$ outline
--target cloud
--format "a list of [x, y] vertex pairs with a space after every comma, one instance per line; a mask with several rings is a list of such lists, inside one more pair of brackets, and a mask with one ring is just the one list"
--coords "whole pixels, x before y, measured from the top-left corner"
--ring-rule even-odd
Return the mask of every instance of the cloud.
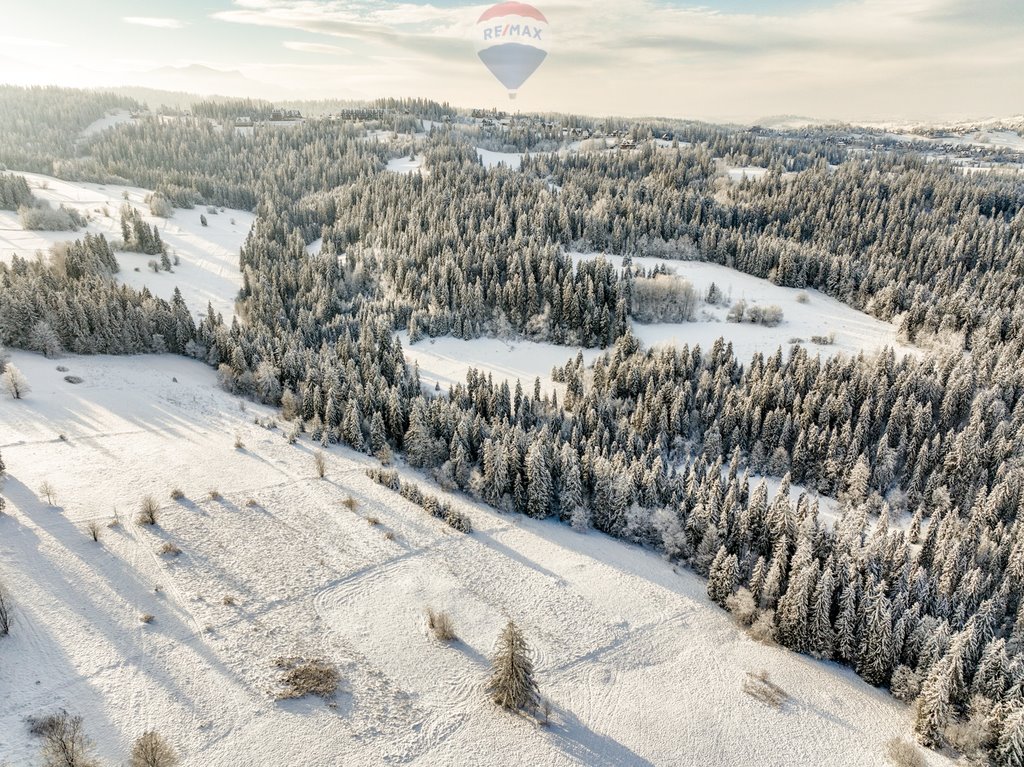
[[286, 41], [282, 44], [286, 49], [307, 53], [337, 55], [346, 55], [352, 52], [347, 49], [333, 45], [321, 43], [296, 41]]
[[164, 17], [146, 17], [131, 16], [127, 17], [123, 17], [122, 21], [129, 24], [145, 26], [164, 29], [181, 29], [185, 27], [186, 23], [174, 18]]
[[[549, 57], [529, 85], [544, 98], [543, 108], [589, 111], [628, 113], [663, 111], [677, 115], [726, 116], [800, 112], [844, 119], [874, 116], [950, 117], [982, 111], [994, 114], [1009, 108], [1010, 94], [1024, 91], [1024, 17], [1016, 0], [834, 0], [780, 13], [775, 3], [763, 2], [740, 14], [707, 7], [714, 0], [693, 0], [693, 8], [680, 5], [688, 0], [533, 0], [549, 20]], [[415, 4], [406, 0], [234, 0], [233, 8], [212, 15], [223, 22], [299, 31], [344, 41], [345, 47], [365, 56], [400, 57], [415, 76], [405, 87], [422, 87], [436, 96], [465, 102], [489, 83], [472, 51], [471, 36], [483, 5]], [[309, 43], [300, 48], [291, 49], [327, 53], [327, 43]]]

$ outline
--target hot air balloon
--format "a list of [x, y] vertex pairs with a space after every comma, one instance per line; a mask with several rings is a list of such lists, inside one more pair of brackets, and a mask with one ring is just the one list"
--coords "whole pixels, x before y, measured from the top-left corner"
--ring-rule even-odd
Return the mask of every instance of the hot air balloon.
[[478, 56], [495, 77], [508, 89], [510, 99], [514, 99], [517, 91], [537, 69], [547, 56], [547, 20], [541, 12], [529, 4], [518, 2], [501, 2], [486, 10], [478, 20], [476, 30]]

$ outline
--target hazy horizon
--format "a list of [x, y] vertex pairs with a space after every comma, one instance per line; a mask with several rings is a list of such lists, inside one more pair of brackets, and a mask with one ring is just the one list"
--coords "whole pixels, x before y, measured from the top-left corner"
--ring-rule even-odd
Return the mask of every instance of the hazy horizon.
[[657, 116], [743, 122], [784, 115], [850, 122], [979, 120], [1022, 114], [1024, 86], [1024, 16], [1012, 0], [912, 0], [898, 4], [875, 0], [818, 3], [813, 0], [709, 0], [704, 3], [675, 0], [647, 0], [629, 5], [605, 0], [556, 0], [533, 3], [549, 20], [547, 59], [512, 102], [473, 52], [472, 31], [486, 4], [441, 0], [431, 3], [360, 0], [354, 2], [299, 0], [154, 0], [145, 4], [113, 0], [98, 8], [52, 0], [6, 8], [0, 60], [0, 82], [21, 85], [53, 84], [80, 87], [144, 87], [230, 97], [301, 100], [420, 96], [463, 106], [624, 116]]

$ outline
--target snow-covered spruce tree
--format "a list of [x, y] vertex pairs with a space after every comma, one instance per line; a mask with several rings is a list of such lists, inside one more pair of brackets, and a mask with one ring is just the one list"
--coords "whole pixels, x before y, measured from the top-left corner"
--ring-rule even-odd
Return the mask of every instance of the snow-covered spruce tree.
[[1018, 703], [1005, 717], [1003, 721], [996, 752], [998, 764], [1002, 767], [1024, 767], [1024, 704]]
[[547, 433], [543, 430], [531, 444], [526, 454], [527, 492], [527, 514], [535, 518], [544, 518], [550, 513], [552, 481], [547, 452]]
[[729, 597], [735, 589], [738, 575], [738, 564], [736, 556], [728, 553], [725, 546], [721, 546], [711, 565], [708, 577], [707, 592], [710, 598], [719, 605], [724, 607]]
[[514, 622], [509, 621], [500, 635], [492, 665], [492, 672], [487, 688], [494, 702], [505, 709], [533, 711], [538, 708], [540, 701], [539, 689], [534, 678], [534, 671], [530, 650], [522, 634]]
[[886, 597], [884, 583], [878, 583], [865, 597], [863, 608], [864, 622], [861, 645], [859, 652], [857, 671], [869, 683], [878, 686], [886, 684], [890, 677], [893, 664], [894, 652], [892, 637], [892, 617], [889, 601]]
[[918, 699], [915, 731], [923, 746], [935, 747], [942, 744], [944, 731], [949, 722], [951, 713], [949, 703], [950, 663], [947, 658], [935, 665], [922, 686], [921, 693]]

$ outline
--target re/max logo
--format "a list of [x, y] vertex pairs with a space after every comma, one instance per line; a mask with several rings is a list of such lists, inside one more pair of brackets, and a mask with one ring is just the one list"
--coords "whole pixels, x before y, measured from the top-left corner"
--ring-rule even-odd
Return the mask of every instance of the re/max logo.
[[483, 29], [483, 36], [484, 40], [491, 40], [500, 38], [513, 36], [526, 37], [536, 40], [540, 40], [542, 31], [540, 28], [527, 25], [513, 24], [505, 24]]

